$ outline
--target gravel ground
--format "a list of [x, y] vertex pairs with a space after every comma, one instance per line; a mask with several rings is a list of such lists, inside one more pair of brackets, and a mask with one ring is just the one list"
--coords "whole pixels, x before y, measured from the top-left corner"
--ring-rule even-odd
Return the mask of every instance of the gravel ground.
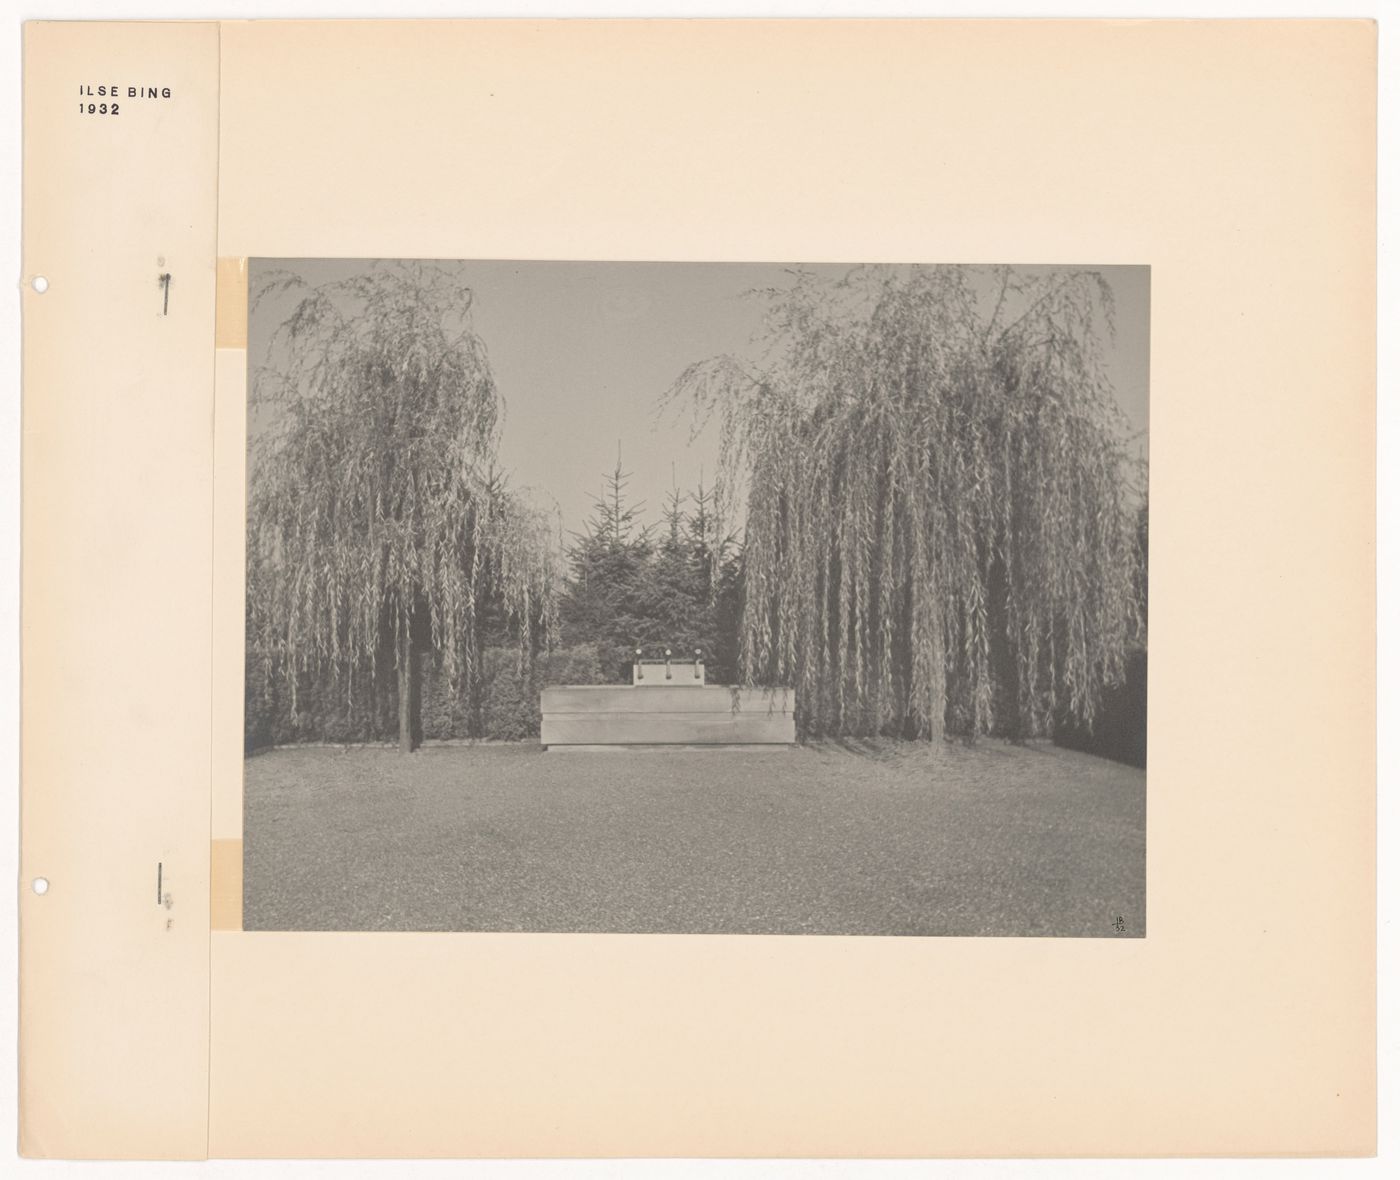
[[1020, 747], [988, 740], [975, 747], [882, 743], [824, 743], [791, 750], [544, 752], [535, 745], [427, 747], [408, 757], [383, 748], [304, 748], [269, 751], [245, 762], [245, 928], [252, 930], [409, 930], [918, 935], [1142, 936], [1145, 932], [1145, 774], [1134, 768], [1046, 745]]

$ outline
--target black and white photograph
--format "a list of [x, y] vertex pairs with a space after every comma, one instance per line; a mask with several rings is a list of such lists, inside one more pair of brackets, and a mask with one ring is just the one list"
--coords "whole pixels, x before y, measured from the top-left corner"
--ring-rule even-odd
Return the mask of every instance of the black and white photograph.
[[244, 721], [243, 927], [247, 930], [1145, 938], [1146, 934], [1149, 274], [1148, 266], [516, 261], [256, 258], [249, 260]]

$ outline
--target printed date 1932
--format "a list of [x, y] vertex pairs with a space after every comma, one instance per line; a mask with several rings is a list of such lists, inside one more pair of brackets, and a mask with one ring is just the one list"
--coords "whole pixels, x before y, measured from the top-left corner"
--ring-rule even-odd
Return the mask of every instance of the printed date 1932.
[[82, 83], [79, 87], [80, 100], [79, 107], [80, 114], [99, 115], [120, 115], [123, 104], [117, 100], [168, 99], [172, 97], [171, 87], [138, 85], [134, 86], [121, 86], [114, 84], [92, 85]]

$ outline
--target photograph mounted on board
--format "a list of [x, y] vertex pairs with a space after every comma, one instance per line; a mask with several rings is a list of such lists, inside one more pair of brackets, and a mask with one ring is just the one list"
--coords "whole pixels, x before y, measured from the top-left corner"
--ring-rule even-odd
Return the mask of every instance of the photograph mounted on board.
[[528, 262], [251, 258], [249, 266], [243, 925], [244, 929], [1145, 937], [1149, 269], [1145, 266]]

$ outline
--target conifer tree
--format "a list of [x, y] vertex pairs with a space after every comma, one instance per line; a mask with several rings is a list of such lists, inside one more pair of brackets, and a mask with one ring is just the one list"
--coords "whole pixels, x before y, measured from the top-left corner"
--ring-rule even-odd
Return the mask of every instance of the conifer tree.
[[645, 570], [654, 550], [650, 529], [639, 521], [643, 504], [629, 502], [627, 488], [631, 475], [623, 469], [620, 443], [616, 464], [605, 477], [584, 532], [574, 534], [569, 556], [570, 578], [560, 613], [566, 644], [597, 643], [606, 675], [615, 680], [629, 679], [633, 653], [638, 646], [655, 642], [654, 628], [643, 607]]

